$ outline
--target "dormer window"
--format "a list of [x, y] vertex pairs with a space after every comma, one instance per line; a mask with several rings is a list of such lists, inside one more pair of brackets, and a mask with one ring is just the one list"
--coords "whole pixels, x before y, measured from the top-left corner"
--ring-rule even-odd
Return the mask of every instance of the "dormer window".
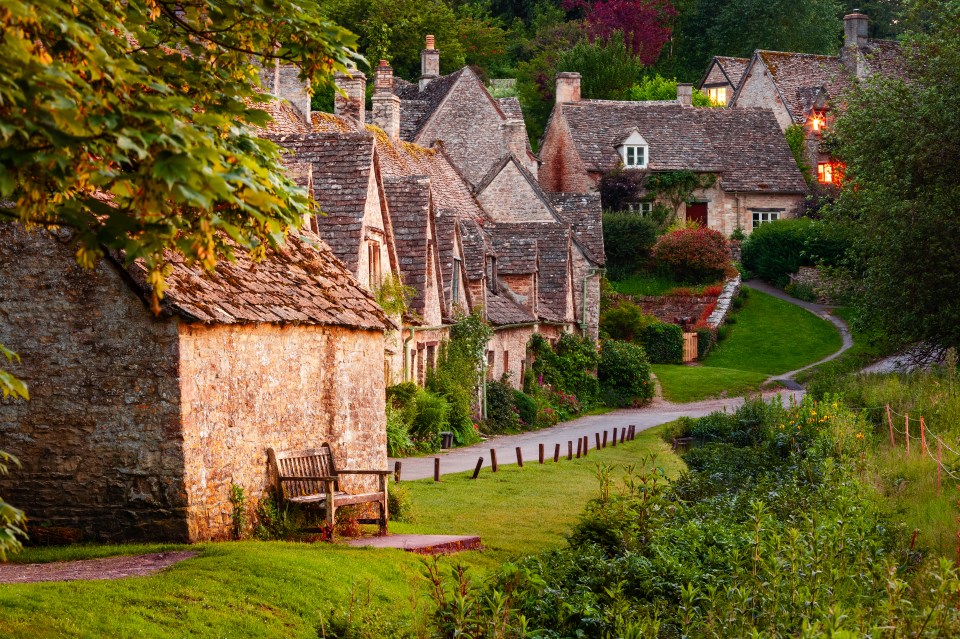
[[811, 127], [812, 131], [816, 133], [822, 133], [825, 129], [826, 125], [826, 121], [825, 116], [821, 113], [813, 112], [810, 117]]
[[727, 103], [727, 87], [715, 87], [706, 89], [707, 96], [713, 106], [725, 106]]
[[636, 128], [617, 148], [625, 168], [634, 169], [643, 169], [647, 168], [649, 159], [648, 148], [648, 144]]

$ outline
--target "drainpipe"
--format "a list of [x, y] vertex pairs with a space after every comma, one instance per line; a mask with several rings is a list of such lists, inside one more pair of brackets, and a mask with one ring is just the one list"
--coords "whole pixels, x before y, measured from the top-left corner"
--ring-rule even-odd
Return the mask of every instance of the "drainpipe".
[[582, 295], [583, 299], [582, 304], [582, 319], [580, 325], [582, 333], [585, 333], [587, 326], [586, 316], [587, 306], [587, 280], [591, 277], [597, 275], [605, 275], [605, 269], [601, 268], [591, 268], [583, 275], [582, 290]]

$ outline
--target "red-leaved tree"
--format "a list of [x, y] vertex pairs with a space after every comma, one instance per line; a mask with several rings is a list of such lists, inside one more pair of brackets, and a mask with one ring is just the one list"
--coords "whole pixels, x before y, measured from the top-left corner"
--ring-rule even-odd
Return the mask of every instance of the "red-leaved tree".
[[608, 38], [614, 31], [622, 31], [628, 48], [634, 56], [647, 66], [654, 64], [671, 35], [671, 20], [678, 14], [671, 0], [566, 0], [564, 5], [567, 10], [582, 9], [592, 37]]

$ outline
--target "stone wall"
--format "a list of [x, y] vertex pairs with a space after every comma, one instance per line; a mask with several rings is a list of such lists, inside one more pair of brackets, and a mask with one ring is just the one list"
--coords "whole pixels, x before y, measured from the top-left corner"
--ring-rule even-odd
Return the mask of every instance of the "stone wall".
[[644, 313], [652, 315], [664, 322], [680, 325], [682, 318], [690, 318], [691, 322], [696, 322], [709, 306], [717, 301], [717, 296], [692, 296], [670, 295], [668, 296], [630, 296], [630, 299], [642, 309]]
[[[523, 373], [526, 369], [526, 347], [536, 328], [532, 325], [495, 330], [494, 334], [488, 343], [487, 349], [494, 352], [494, 366], [490, 375], [492, 379], [499, 380], [505, 372], [509, 372], [511, 385], [517, 389], [521, 389]], [[509, 354], [505, 358], [505, 352]]]
[[231, 508], [229, 496], [231, 482], [241, 485], [252, 500], [259, 498], [268, 487], [266, 448], [272, 447], [279, 450], [314, 447], [326, 441], [332, 444], [338, 466], [343, 468], [386, 469], [385, 398], [383, 382], [383, 334], [337, 327], [257, 325], [253, 326], [218, 326], [182, 325], [180, 335], [185, 475], [189, 498], [189, 536], [192, 541], [225, 538], [229, 533]]
[[502, 156], [504, 144], [501, 128], [502, 117], [476, 76], [470, 72], [465, 71], [451, 90], [444, 103], [433, 115], [414, 141], [427, 147], [440, 140], [454, 164], [473, 185], [478, 184]]
[[554, 110], [540, 150], [541, 164], [538, 176], [542, 188], [548, 192], [589, 193], [595, 188], [595, 182], [588, 173], [576, 150], [562, 113], [562, 107], [556, 106]]
[[758, 107], [772, 110], [782, 130], [794, 123], [783, 102], [765, 65], [757, 64], [752, 67], [750, 74], [742, 79], [735, 107]]
[[540, 198], [514, 163], [510, 162], [503, 169], [478, 196], [479, 201], [494, 222], [554, 222], [556, 219], [547, 206]]
[[[580, 325], [581, 332], [595, 341], [598, 339], [600, 306], [600, 273], [575, 244], [572, 253], [573, 280], [575, 315]], [[586, 314], [584, 317], [584, 295], [586, 295]]]
[[188, 540], [181, 432], [179, 428], [178, 334], [175, 321], [154, 318], [114, 266], [103, 262], [90, 272], [76, 266], [73, 247], [41, 232], [27, 233], [20, 226], [2, 225], [0, 229], [0, 343], [21, 355], [21, 363], [9, 368], [29, 385], [31, 400], [0, 402], [0, 448], [17, 456], [24, 466], [0, 480], [0, 495], [28, 513], [33, 539], [77, 540], [165, 539], [179, 541]]

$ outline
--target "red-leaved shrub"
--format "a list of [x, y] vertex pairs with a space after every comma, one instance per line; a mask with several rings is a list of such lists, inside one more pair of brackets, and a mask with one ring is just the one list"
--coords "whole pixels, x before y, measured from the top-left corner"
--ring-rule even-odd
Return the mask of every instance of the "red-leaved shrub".
[[677, 230], [661, 236], [655, 245], [652, 252], [658, 263], [670, 271], [674, 277], [683, 281], [696, 282], [715, 281], [726, 273], [730, 266], [730, 254], [726, 238], [718, 231], [706, 228]]
[[722, 286], [718, 285], [704, 287], [703, 296], [708, 297], [718, 297], [722, 292]]

